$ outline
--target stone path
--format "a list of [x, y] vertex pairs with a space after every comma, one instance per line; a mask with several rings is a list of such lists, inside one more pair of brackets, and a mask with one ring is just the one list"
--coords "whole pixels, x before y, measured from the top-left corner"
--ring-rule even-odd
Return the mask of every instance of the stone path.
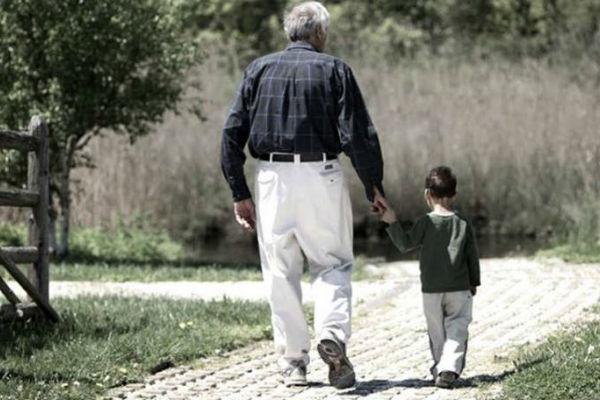
[[[50, 288], [51, 298], [73, 298], [85, 296], [156, 297], [166, 297], [174, 299], [219, 300], [224, 298], [253, 301], [265, 301], [263, 283], [259, 281], [211, 282], [164, 281], [160, 282], [105, 282], [83, 281], [50, 281]], [[384, 281], [361, 281], [353, 284], [353, 301], [356, 305], [381, 294], [391, 294], [395, 288], [395, 283]], [[313, 297], [311, 286], [303, 281], [303, 303], [313, 303]], [[26, 294], [20, 286], [12, 281], [8, 281], [9, 285], [20, 298], [25, 298]]]
[[412, 400], [471, 399], [489, 398], [499, 391], [501, 381], [513, 371], [509, 358], [522, 345], [534, 343], [561, 327], [572, 326], [572, 322], [593, 317], [589, 310], [600, 298], [600, 265], [568, 266], [561, 263], [541, 264], [524, 259], [484, 260], [482, 264], [482, 285], [474, 303], [474, 321], [471, 327], [467, 365], [457, 390], [444, 390], [433, 387], [427, 373], [430, 366], [430, 359], [421, 302], [417, 265], [413, 261], [389, 264], [387, 282], [394, 284], [394, 294], [386, 293], [376, 296], [356, 308], [353, 338], [349, 347], [349, 355], [355, 366], [358, 382], [355, 388], [339, 392], [326, 384], [326, 369], [314, 350], [308, 376], [311, 385], [306, 388], [285, 388], [277, 382], [275, 360], [270, 343], [265, 342], [233, 352], [223, 357], [208, 359], [198, 365], [173, 368], [149, 377], [145, 382], [114, 389], [109, 395], [113, 398], [138, 399], [288, 399], [408, 399]]

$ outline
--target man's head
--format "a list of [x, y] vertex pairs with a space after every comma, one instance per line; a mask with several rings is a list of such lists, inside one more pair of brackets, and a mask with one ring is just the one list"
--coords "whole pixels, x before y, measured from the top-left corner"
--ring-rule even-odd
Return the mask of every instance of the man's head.
[[303, 41], [311, 43], [318, 51], [324, 51], [329, 21], [329, 13], [325, 7], [319, 2], [315, 1], [308, 1], [295, 6], [284, 16], [284, 28], [288, 37], [291, 42]]
[[440, 166], [432, 169], [427, 176], [425, 182], [425, 195], [427, 203], [431, 206], [430, 202], [439, 203], [445, 206], [450, 205], [452, 200], [456, 195], [457, 179], [450, 167], [444, 166]]

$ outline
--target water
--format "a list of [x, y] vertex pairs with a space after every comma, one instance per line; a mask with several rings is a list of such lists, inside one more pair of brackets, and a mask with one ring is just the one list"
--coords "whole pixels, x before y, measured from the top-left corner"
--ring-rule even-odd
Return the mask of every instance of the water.
[[[202, 260], [208, 262], [225, 263], [259, 264], [259, 258], [256, 241], [248, 241], [233, 243], [226, 241], [217, 242], [199, 245], [190, 250], [190, 256], [195, 259]], [[532, 255], [547, 244], [545, 240], [534, 239], [526, 237], [506, 236], [489, 236], [477, 238], [481, 258], [515, 257]], [[380, 262], [389, 262], [403, 260], [414, 260], [419, 257], [416, 251], [406, 254], [400, 254], [387, 238], [376, 240], [355, 239], [354, 246], [355, 256], [360, 256], [369, 259], [374, 259]]]

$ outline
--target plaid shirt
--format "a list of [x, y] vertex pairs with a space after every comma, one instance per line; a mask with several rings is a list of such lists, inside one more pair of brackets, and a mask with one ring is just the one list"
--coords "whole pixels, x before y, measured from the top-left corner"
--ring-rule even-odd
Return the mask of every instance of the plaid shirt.
[[254, 61], [247, 67], [224, 126], [221, 153], [222, 170], [231, 188], [235, 202], [251, 197], [244, 174], [243, 166], [245, 161], [244, 147], [248, 141], [250, 153], [255, 158], [274, 152], [287, 153], [323, 153], [338, 154], [342, 151], [348, 155], [364, 186], [369, 200], [374, 199], [373, 187], [377, 187], [382, 193], [383, 164], [379, 142], [359, 88], [350, 67], [341, 60], [317, 51], [313, 46], [305, 42], [293, 42], [283, 51], [265, 56]]

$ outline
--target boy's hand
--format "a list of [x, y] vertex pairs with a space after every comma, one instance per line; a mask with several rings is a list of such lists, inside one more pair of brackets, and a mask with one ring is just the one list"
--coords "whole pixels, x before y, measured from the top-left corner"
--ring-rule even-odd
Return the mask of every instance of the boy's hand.
[[379, 214], [380, 218], [380, 220], [389, 224], [391, 224], [397, 221], [397, 217], [394, 211], [389, 207], [387, 207], [383, 212]]
[[477, 292], [477, 288], [476, 286], [472, 286], [470, 287], [470, 291], [473, 297], [474, 296], [475, 296]]

